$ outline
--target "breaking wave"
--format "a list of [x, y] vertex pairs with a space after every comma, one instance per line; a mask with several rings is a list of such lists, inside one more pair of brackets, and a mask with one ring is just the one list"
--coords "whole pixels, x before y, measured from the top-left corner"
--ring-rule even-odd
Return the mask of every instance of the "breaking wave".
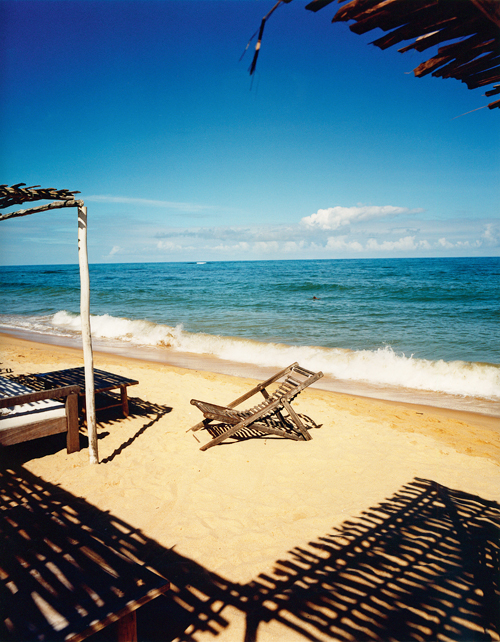
[[[388, 386], [494, 400], [500, 400], [500, 367], [496, 365], [461, 361], [427, 360], [396, 353], [389, 345], [375, 350], [354, 350], [260, 342], [247, 339], [188, 332], [180, 325], [174, 327], [145, 320], [134, 320], [106, 315], [91, 316], [92, 336], [102, 342], [128, 343], [137, 346], [147, 346], [197, 355], [207, 355], [234, 362], [259, 366], [284, 367], [296, 361], [311, 369], [339, 379], [355, 382], [364, 382], [379, 386]], [[64, 337], [77, 337], [80, 333], [80, 316], [64, 311], [60, 311], [53, 315], [42, 317], [8, 317], [4, 315], [0, 320], [3, 327], [23, 329], [27, 331]]]

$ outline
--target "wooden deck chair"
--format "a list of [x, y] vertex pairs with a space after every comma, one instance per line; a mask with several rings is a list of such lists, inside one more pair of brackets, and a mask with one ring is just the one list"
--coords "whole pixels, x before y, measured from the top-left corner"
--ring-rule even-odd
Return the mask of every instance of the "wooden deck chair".
[[[315, 373], [300, 367], [298, 363], [294, 363], [254, 388], [225, 407], [194, 399], [190, 400], [203, 414], [205, 419], [188, 430], [193, 432], [209, 426], [216, 435], [211, 441], [200, 448], [205, 450], [236, 434], [246, 431], [276, 435], [295, 440], [308, 440], [312, 439], [304, 424], [291, 405], [292, 400], [303, 390], [323, 376], [322, 372]], [[260, 403], [249, 409], [239, 410], [234, 409], [260, 391], [265, 399]], [[270, 385], [279, 382], [277, 389], [270, 394], [267, 389]]]

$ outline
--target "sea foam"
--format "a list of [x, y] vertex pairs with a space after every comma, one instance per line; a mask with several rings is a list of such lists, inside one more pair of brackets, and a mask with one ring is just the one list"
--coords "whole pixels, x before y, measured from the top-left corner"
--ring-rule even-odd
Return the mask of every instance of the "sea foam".
[[[423, 391], [428, 391], [495, 400], [500, 400], [500, 366], [469, 362], [419, 359], [397, 353], [388, 345], [375, 350], [353, 350], [307, 346], [297, 346], [278, 343], [268, 343], [247, 339], [188, 332], [180, 325], [174, 327], [145, 320], [135, 320], [104, 315], [91, 316], [92, 335], [97, 339], [127, 342], [136, 346], [148, 346], [168, 349], [180, 352], [211, 356], [226, 360], [259, 366], [284, 367], [296, 361], [311, 369], [339, 379], [381, 386], [385, 385]], [[80, 332], [80, 316], [61, 311], [53, 315], [45, 330], [66, 335]], [[43, 324], [38, 320], [38, 329]]]

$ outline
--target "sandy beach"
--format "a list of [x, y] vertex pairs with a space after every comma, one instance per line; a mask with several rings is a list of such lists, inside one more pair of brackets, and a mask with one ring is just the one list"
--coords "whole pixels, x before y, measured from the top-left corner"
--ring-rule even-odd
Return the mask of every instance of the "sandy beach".
[[[371, 636], [348, 634], [333, 614], [324, 620], [277, 612], [273, 604], [260, 603], [266, 615], [250, 626], [247, 606], [251, 587], [277, 587], [284, 568], [304, 566], [307, 555], [297, 562], [297, 551], [319, 550], [315, 543], [326, 540], [384, 502], [388, 501], [414, 480], [421, 479], [492, 502], [500, 502], [500, 435], [497, 418], [355, 397], [310, 387], [293, 402], [297, 411], [311, 418], [319, 427], [311, 430], [312, 441], [306, 442], [263, 437], [222, 444], [203, 452], [198, 448], [210, 438], [205, 433], [186, 432], [201, 419], [201, 413], [189, 403], [192, 397], [225, 404], [255, 386], [255, 380], [186, 369], [97, 352], [94, 356], [95, 367], [138, 380], [140, 385], [129, 388], [131, 416], [123, 419], [118, 411], [106, 411], [98, 417], [100, 465], [90, 465], [83, 427], [81, 452], [68, 455], [59, 436], [3, 449], [3, 467], [16, 466], [62, 492], [92, 508], [125, 531], [135, 532], [136, 541], [149, 542], [157, 556], [156, 561], [172, 582], [170, 609], [176, 622], [168, 639], [279, 642], [309, 639], [363, 639]], [[22, 375], [84, 365], [80, 350], [36, 343], [1, 335], [1, 368]], [[155, 559], [140, 560], [154, 566]]]

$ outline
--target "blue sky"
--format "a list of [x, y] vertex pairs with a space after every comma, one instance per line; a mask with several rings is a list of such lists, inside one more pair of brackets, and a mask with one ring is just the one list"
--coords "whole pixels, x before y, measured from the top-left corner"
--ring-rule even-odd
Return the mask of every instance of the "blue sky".
[[[345, 23], [331, 24], [336, 3], [314, 14], [299, 0], [281, 6], [267, 22], [255, 78], [248, 77], [254, 44], [240, 62], [242, 51], [275, 0], [34, 0], [0, 1], [1, 68], [0, 143], [1, 182], [80, 190], [89, 213], [89, 258], [92, 263], [117, 262], [446, 256], [499, 256], [500, 111], [483, 108], [491, 99], [453, 79], [415, 78], [412, 71], [428, 54], [381, 50], [369, 44], [382, 32], [354, 35]], [[76, 210], [67, 209], [1, 222], [0, 257], [1, 264], [49, 264], [78, 262]]]

